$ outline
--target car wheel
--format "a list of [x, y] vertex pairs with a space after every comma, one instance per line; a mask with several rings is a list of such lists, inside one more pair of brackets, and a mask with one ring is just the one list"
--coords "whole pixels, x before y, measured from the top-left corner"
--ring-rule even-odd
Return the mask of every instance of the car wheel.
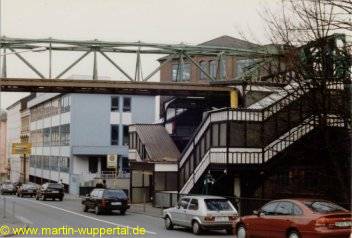
[[44, 201], [46, 201], [46, 198], [43, 194], [42, 199]]
[[83, 212], [88, 212], [88, 207], [85, 205], [83, 205]]
[[62, 201], [63, 201], [63, 197], [60, 197], [59, 200]]
[[127, 214], [126, 213], [126, 210], [124, 209], [122, 210], [120, 210], [120, 214], [123, 215]]
[[288, 238], [300, 238], [300, 236], [298, 232], [299, 231], [290, 231], [288, 234]]
[[246, 238], [246, 230], [244, 226], [242, 224], [237, 230], [237, 238]]
[[101, 210], [98, 205], [97, 207], [96, 205], [95, 209], [95, 213], [96, 215], [100, 215], [102, 211]]
[[200, 234], [201, 234], [202, 230], [201, 226], [200, 225], [197, 221], [194, 221], [192, 224], [192, 232], [197, 235]]
[[173, 228], [173, 224], [169, 216], [168, 215], [165, 219], [165, 228], [168, 230], [172, 230]]

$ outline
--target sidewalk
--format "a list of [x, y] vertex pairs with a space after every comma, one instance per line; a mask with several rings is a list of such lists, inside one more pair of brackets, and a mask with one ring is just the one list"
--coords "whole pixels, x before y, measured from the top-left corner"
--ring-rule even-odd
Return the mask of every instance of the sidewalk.
[[4, 217], [4, 213], [2, 205], [3, 205], [1, 201], [0, 203], [1, 204], [0, 215], [0, 237], [9, 237], [14, 235], [12, 232], [12, 228], [15, 227], [17, 228], [22, 227], [28, 227], [28, 224], [24, 223], [24, 221], [19, 220], [16, 216], [14, 217], [12, 213], [7, 210], [5, 218]]
[[131, 207], [130, 208], [128, 211], [132, 213], [143, 214], [145, 215], [159, 218], [162, 217], [162, 210], [164, 209], [158, 208], [153, 207], [151, 203], [147, 203], [145, 206], [145, 208], [143, 204], [130, 204]]

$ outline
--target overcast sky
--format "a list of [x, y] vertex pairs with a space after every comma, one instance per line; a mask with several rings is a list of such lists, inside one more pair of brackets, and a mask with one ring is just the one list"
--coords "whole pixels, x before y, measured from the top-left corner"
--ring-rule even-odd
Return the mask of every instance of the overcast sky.
[[[2, 15], [1, 22], [3, 35], [10, 37], [37, 38], [46, 38], [50, 37], [62, 39], [73, 39], [86, 40], [95, 39], [117, 41], [136, 41], [168, 43], [185, 43], [196, 44], [224, 35], [239, 37], [239, 32], [244, 31], [258, 40], [265, 41], [263, 24], [259, 14], [264, 6], [275, 7], [280, 0], [150, 0], [2, 0]], [[24, 67], [12, 56], [8, 56], [8, 77], [22, 76], [33, 77], [34, 75]], [[2, 109], [7, 107], [25, 94], [15, 93], [2, 93], [1, 102]], [[67, 59], [74, 59], [74, 56], [61, 56], [54, 59], [58, 73], [66, 64]], [[76, 74], [91, 75], [90, 67], [82, 66], [72, 73]], [[46, 61], [37, 60], [36, 66], [44, 70], [48, 67]], [[98, 68], [100, 75], [111, 75], [108, 68]], [[26, 55], [26, 57], [32, 59], [37, 56]], [[149, 64], [155, 65], [156, 61]]]

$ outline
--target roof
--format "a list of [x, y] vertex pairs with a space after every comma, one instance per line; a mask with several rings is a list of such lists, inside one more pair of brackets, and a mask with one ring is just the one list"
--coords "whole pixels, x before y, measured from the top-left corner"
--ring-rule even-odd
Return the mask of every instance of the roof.
[[162, 125], [154, 124], [137, 124], [132, 126], [134, 126], [138, 135], [148, 154], [152, 162], [176, 162], [180, 156], [180, 152], [173, 141], [170, 136]]
[[259, 45], [252, 43], [248, 41], [243, 40], [229, 36], [225, 35], [213, 39], [199, 44], [199, 46], [209, 46], [228, 47], [234, 48], [249, 49], [254, 48], [259, 46]]
[[[259, 47], [260, 45], [255, 44], [248, 41], [243, 40], [226, 35], [224, 35], [219, 37], [218, 37], [208, 41], [207, 41], [197, 45], [200, 46], [212, 46], [223, 47], [234, 48], [247, 49], [251, 49]], [[164, 57], [157, 59], [160, 61], [164, 60], [169, 56], [164, 56]]]

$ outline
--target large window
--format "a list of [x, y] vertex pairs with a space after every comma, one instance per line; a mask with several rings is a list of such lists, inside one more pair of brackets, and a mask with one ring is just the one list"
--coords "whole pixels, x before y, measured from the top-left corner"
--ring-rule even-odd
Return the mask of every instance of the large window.
[[190, 80], [191, 72], [191, 65], [188, 63], [186, 63], [182, 65], [178, 64], [173, 64], [172, 67], [172, 80], [175, 81], [188, 81]]
[[118, 145], [119, 143], [118, 144], [119, 140], [119, 125], [112, 125], [111, 128], [111, 145]]
[[60, 139], [61, 143], [59, 144], [64, 145], [69, 145], [70, 141], [70, 125], [68, 124], [64, 125], [61, 125], [60, 128]]
[[124, 97], [123, 100], [123, 112], [131, 112], [131, 98], [129, 97]]
[[111, 111], [119, 111], [119, 98], [118, 96], [115, 96], [111, 97]]

